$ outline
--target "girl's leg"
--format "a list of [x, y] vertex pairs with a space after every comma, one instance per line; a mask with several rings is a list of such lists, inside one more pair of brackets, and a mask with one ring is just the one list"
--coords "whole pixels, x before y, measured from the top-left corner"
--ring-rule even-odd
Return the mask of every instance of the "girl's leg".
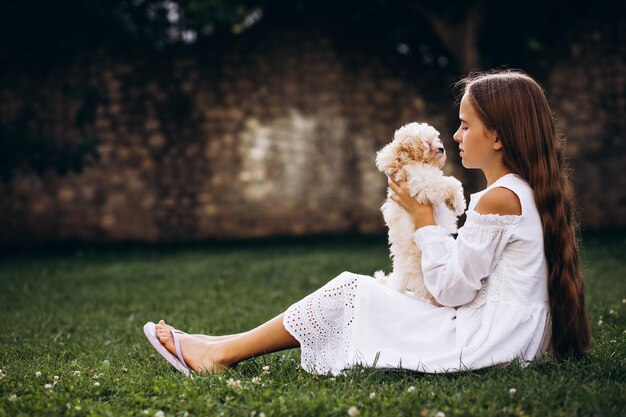
[[[230, 338], [216, 341], [201, 340], [188, 335], [178, 335], [184, 359], [194, 371], [220, 372], [246, 359], [261, 355], [286, 349], [298, 347], [300, 343], [283, 327], [283, 313], [252, 330], [236, 335]], [[175, 354], [175, 349], [170, 330], [165, 323], [161, 322], [157, 325], [157, 335], [159, 339], [169, 351]]]
[[229, 339], [234, 337], [238, 335], [239, 334], [225, 335], [216, 336], [201, 334], [191, 334], [191, 337], [192, 336], [199, 339], [210, 342], [221, 341]]

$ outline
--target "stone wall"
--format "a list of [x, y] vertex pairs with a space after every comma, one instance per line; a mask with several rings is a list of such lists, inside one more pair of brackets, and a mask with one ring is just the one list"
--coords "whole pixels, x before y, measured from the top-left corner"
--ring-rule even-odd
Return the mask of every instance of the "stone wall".
[[111, 241], [127, 240], [164, 241], [338, 232], [385, 233], [379, 209], [387, 183], [374, 164], [375, 152], [389, 140], [395, 128], [412, 120], [423, 120], [442, 128], [442, 134], [449, 137], [444, 117], [429, 110], [412, 85], [391, 73], [377, 58], [354, 57], [351, 65], [341, 58], [329, 40], [322, 36], [304, 34], [286, 37], [276, 35], [201, 57], [181, 54], [165, 61], [138, 57], [126, 62], [103, 57], [88, 66], [48, 75], [32, 86], [32, 79], [20, 78], [4, 87], [1, 123], [9, 125], [28, 113], [27, 135], [41, 135], [51, 141], [79, 142], [94, 137], [95, 153], [84, 157], [82, 171], [60, 175], [50, 171], [40, 174], [26, 171], [0, 184], [2, 219], [0, 230], [3, 242], [36, 242], [52, 240]]
[[[0, 182], [0, 244], [23, 244], [63, 240], [94, 242], [123, 241], [168, 241], [352, 232], [385, 234], [379, 207], [385, 197], [386, 180], [374, 165], [375, 152], [390, 139], [396, 128], [410, 121], [426, 121], [438, 128], [451, 155], [446, 171], [468, 182], [467, 192], [476, 191], [475, 178], [459, 167], [452, 136], [457, 109], [425, 99], [425, 89], [439, 87], [422, 83], [377, 56], [355, 52], [348, 57], [323, 35], [311, 33], [266, 35], [199, 54], [183, 52], [163, 58], [140, 55], [130, 58], [100, 56], [87, 65], [57, 70], [40, 76], [13, 74], [1, 84], [0, 126], [4, 135], [17, 135], [76, 150], [82, 169], [62, 173], [49, 167], [41, 172], [26, 168]], [[605, 46], [602, 32], [598, 37], [577, 39], [564, 60], [555, 64], [546, 88], [569, 141], [568, 151], [575, 178], [584, 228], [622, 228], [626, 225], [624, 159], [624, 44], [618, 52]], [[440, 85], [449, 91], [450, 81], [444, 74]]]

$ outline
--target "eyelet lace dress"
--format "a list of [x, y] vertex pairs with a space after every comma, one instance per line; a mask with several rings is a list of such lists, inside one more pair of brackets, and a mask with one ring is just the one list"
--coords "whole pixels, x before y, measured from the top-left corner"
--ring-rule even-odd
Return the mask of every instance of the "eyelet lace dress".
[[[310, 295], [290, 306], [285, 313], [283, 321], [286, 329], [301, 343], [301, 366], [308, 372], [335, 375], [358, 364], [379, 368], [401, 368], [430, 373], [451, 372], [503, 364], [516, 360], [524, 364], [541, 357], [548, 350], [551, 329], [547, 284], [547, 264], [543, 251], [543, 232], [531, 189], [525, 181], [515, 174], [507, 174], [486, 189], [471, 196], [466, 221], [455, 239], [438, 226], [427, 226], [416, 231], [414, 241], [421, 251], [425, 285], [443, 307], [435, 307], [409, 295], [397, 292], [378, 283], [370, 276], [344, 272]], [[522, 208], [522, 216], [481, 215], [475, 211], [476, 203], [486, 191], [495, 187], [505, 187], [518, 195]]]

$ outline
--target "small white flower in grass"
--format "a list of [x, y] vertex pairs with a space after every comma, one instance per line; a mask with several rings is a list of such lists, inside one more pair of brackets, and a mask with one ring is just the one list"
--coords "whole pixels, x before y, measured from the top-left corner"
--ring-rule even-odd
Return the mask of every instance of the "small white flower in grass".
[[102, 363], [102, 365], [107, 366], [111, 365], [110, 364], [109, 360], [104, 360]]
[[183, 414], [183, 417], [188, 417], [189, 416], [189, 412], [187, 411], [186, 410]]
[[256, 417], [257, 412], [256, 410], [252, 410], [250, 413], [250, 417]]
[[39, 371], [37, 371], [35, 374], [36, 377], [39, 377], [43, 374]]
[[616, 311], [614, 309], [610, 309], [609, 312], [610, 315], [616, 315]]
[[74, 408], [75, 410], [79, 411], [83, 408], [79, 405], [76, 405]]
[[98, 373], [97, 375], [96, 373], [94, 376], [93, 374], [93, 379], [96, 379], [96, 381], [99, 377]]
[[360, 412], [358, 408], [355, 406], [351, 406], [348, 410], [347, 412], [350, 417], [356, 417], [360, 416]]
[[142, 411], [144, 415], [148, 415], [149, 414], [149, 410], [145, 409]]
[[600, 326], [603, 325], [603, 320], [598, 320], [597, 324]]
[[58, 375], [54, 375], [53, 377], [53, 381], [58, 382], [60, 378]]
[[46, 389], [52, 389], [53, 387], [53, 385], [48, 383], [49, 384], [45, 384], [44, 387]]
[[9, 401], [12, 402], [16, 402], [18, 398], [16, 394], [11, 394], [9, 397]]
[[265, 365], [267, 366], [263, 366], [262, 370], [265, 375], [269, 374], [270, 373], [270, 369], [269, 366]]
[[375, 392], [371, 392], [369, 395], [370, 400], [371, 399], [375, 398], [376, 394]]
[[94, 386], [97, 387], [101, 386], [100, 385], [100, 383], [96, 381], [95, 383], [94, 381]]
[[81, 372], [77, 370], [73, 372], [72, 375], [76, 377], [77, 377], [81, 376]]
[[336, 380], [336, 378], [334, 377], [330, 377], [329, 380], [333, 382], [337, 381]]
[[517, 391], [515, 388], [510, 388], [509, 390], [509, 394], [512, 396], [516, 395]]
[[154, 417], [164, 417], [165, 415], [165, 413], [161, 410], [157, 411], [154, 415]]
[[258, 417], [266, 417], [265, 413], [264, 412], [260, 412], [258, 415]]
[[436, 417], [445, 417], [445, 413], [440, 411], [436, 413], [435, 416]]
[[622, 304], [626, 304], [626, 298], [625, 298], [623, 299], [622, 300]]
[[232, 388], [240, 388], [241, 386], [241, 381], [239, 380], [235, 380], [232, 378], [231, 378], [227, 380], [227, 386], [231, 387]]
[[7, 374], [5, 373], [3, 369], [0, 369], [0, 380], [4, 378], [4, 376], [5, 378]]
[[259, 384], [261, 381], [262, 380], [258, 377], [256, 376], [252, 378], [251, 379], [251, 383], [255, 384]]
[[415, 386], [411, 386], [407, 388], [407, 392], [414, 392], [416, 391], [416, 387]]

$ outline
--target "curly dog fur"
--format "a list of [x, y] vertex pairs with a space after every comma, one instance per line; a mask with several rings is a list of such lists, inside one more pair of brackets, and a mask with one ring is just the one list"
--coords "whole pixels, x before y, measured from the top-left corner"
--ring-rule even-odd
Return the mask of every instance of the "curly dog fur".
[[[376, 167], [395, 181], [406, 180], [411, 196], [421, 203], [428, 203], [432, 205], [436, 224], [442, 227], [451, 234], [457, 231], [457, 218], [465, 209], [465, 200], [461, 183], [455, 177], [445, 176], [441, 170], [445, 162], [446, 154], [437, 130], [425, 123], [410, 123], [395, 131], [393, 140], [376, 154]], [[416, 229], [408, 213], [389, 197], [393, 191], [388, 187], [387, 199], [381, 207], [382, 214], [389, 230], [390, 255], [393, 261], [393, 272], [387, 276], [380, 270], [374, 274], [375, 278], [387, 286], [401, 292], [410, 291], [417, 297], [433, 304], [439, 305], [425, 287], [421, 265], [421, 253], [412, 239]]]

